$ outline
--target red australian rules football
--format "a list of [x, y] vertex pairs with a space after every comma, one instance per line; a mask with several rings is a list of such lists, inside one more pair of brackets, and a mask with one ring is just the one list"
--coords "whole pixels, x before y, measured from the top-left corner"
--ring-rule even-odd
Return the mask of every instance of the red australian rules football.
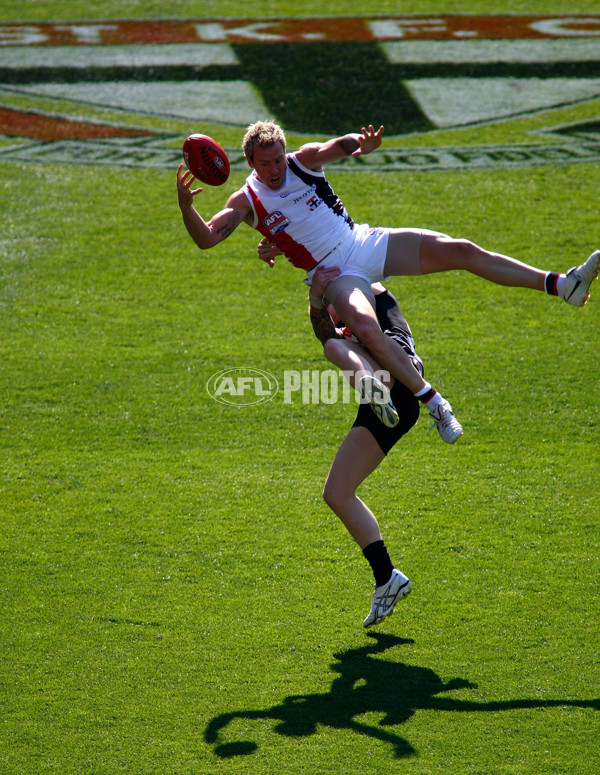
[[211, 186], [218, 186], [223, 184], [227, 181], [230, 171], [230, 164], [227, 156], [220, 144], [210, 137], [202, 134], [192, 134], [183, 142], [183, 158], [187, 167], [197, 179]]

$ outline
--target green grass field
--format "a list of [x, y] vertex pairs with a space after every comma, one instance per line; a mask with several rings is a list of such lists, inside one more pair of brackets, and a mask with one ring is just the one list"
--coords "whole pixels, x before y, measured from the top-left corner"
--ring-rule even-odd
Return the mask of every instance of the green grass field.
[[[0, 774], [5, 775], [274, 775], [437, 775], [596, 775], [600, 768], [600, 664], [598, 656], [599, 515], [597, 491], [600, 423], [597, 404], [600, 283], [583, 311], [531, 291], [501, 288], [459, 273], [389, 282], [410, 323], [429, 378], [451, 401], [466, 433], [453, 448], [428, 431], [426, 414], [359, 492], [378, 516], [393, 559], [412, 579], [414, 592], [377, 631], [363, 631], [372, 585], [370, 568], [320, 495], [334, 453], [354, 419], [353, 406], [275, 399], [253, 407], [223, 405], [207, 395], [206, 380], [225, 367], [264, 369], [281, 381], [286, 370], [328, 369], [309, 323], [302, 273], [281, 263], [271, 270], [255, 256], [257, 234], [244, 227], [211, 253], [199, 254], [184, 231], [175, 199], [175, 170], [3, 160], [0, 154], [0, 514]], [[377, 225], [414, 225], [447, 231], [547, 269], [566, 270], [599, 246], [600, 166], [591, 163], [417, 172], [336, 171], [329, 177], [354, 218]], [[506, 121], [386, 139], [386, 148], [531, 142], [530, 131], [599, 118], [599, 98]], [[89, 6], [63, 2], [7, 3], [1, 21], [199, 16], [194, 4], [116, 3]], [[339, 13], [338, 6], [277, 2], [255, 10], [262, 16]], [[207, 216], [245, 179], [240, 166], [222, 189], [204, 190], [196, 205]], [[562, 3], [495, 4], [494, 12], [561, 13]], [[198, 126], [236, 147], [241, 128], [202, 121]], [[39, 97], [8, 94], [0, 94], [0, 107], [40, 110]], [[422, 2], [403, 7], [401, 13], [452, 13], [456, 7]], [[240, 5], [211, 3], [200, 15], [241, 16]], [[185, 120], [166, 121], [175, 148], [185, 135]], [[487, 13], [487, 5], [472, 0], [461, 11]], [[572, 13], [593, 13], [598, 4], [579, 2]], [[77, 109], [88, 118], [108, 115], [87, 105]], [[65, 114], [74, 109], [54, 103], [50, 112]], [[18, 141], [5, 135], [0, 150]], [[377, 12], [398, 13], [390, 2]], [[362, 2], [354, 13], [373, 13]]]

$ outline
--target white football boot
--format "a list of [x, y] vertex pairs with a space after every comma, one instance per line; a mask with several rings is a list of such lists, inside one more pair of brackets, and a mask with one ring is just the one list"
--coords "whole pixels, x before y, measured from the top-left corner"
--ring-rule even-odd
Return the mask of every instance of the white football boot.
[[454, 444], [463, 433], [462, 427], [454, 415], [451, 405], [446, 399], [442, 399], [440, 403], [429, 413], [433, 421], [430, 430], [434, 427], [436, 427], [441, 438], [447, 443]]
[[357, 388], [362, 399], [369, 403], [372, 410], [378, 418], [386, 427], [393, 428], [399, 423], [399, 416], [392, 402], [389, 389], [378, 379], [375, 376], [367, 374], [360, 378], [358, 382]]
[[576, 267], [571, 268], [566, 274], [566, 281], [564, 290], [560, 295], [562, 299], [572, 305], [581, 307], [585, 305], [590, 294], [590, 287], [592, 282], [598, 275], [600, 267], [600, 250], [596, 250], [590, 256], [586, 262]]
[[368, 628], [381, 622], [392, 613], [397, 602], [407, 597], [411, 591], [411, 582], [401, 571], [394, 569], [390, 580], [384, 585], [375, 588], [372, 598], [371, 610], [363, 622], [363, 627]]

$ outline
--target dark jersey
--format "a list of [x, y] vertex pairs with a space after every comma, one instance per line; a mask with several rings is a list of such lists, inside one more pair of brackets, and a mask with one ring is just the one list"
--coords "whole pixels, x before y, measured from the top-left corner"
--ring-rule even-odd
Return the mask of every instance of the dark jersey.
[[[396, 380], [391, 389], [391, 397], [399, 416], [399, 423], [393, 428], [386, 427], [376, 416], [368, 404], [360, 404], [353, 427], [365, 427], [373, 436], [386, 455], [402, 436], [409, 431], [418, 420], [420, 408], [420, 404], [407, 387]], [[377, 318], [384, 333], [395, 340], [411, 358], [418, 371], [423, 374], [423, 363], [416, 353], [411, 330], [400, 309], [394, 296], [387, 290], [375, 297]]]
[[421, 360], [417, 354], [411, 330], [398, 305], [397, 301], [393, 295], [387, 290], [383, 293], [379, 294], [375, 296], [376, 306], [376, 314], [381, 328], [384, 333], [397, 341], [409, 355], [414, 363], [422, 364]]

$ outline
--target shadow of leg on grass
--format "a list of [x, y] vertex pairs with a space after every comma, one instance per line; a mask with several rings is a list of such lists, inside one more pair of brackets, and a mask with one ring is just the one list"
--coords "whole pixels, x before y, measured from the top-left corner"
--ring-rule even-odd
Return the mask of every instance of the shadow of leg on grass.
[[[397, 733], [395, 728], [408, 721], [418, 709], [471, 712], [495, 712], [512, 709], [566, 706], [593, 708], [600, 711], [600, 699], [585, 701], [561, 700], [517, 700], [482, 703], [454, 699], [446, 695], [452, 690], [477, 687], [461, 677], [445, 683], [430, 669], [376, 657], [396, 646], [410, 644], [414, 642], [384, 633], [369, 633], [370, 642], [365, 646], [336, 654], [332, 670], [340, 675], [333, 680], [329, 693], [298, 695], [292, 695], [279, 704], [265, 710], [244, 710], [222, 714], [211, 720], [205, 731], [205, 742], [215, 746], [214, 753], [222, 758], [251, 754], [258, 749], [257, 744], [251, 741], [223, 741], [225, 729], [236, 719], [270, 719], [276, 722], [274, 731], [281, 735], [292, 737], [303, 737], [315, 734], [319, 725], [333, 729], [349, 730], [389, 744], [397, 759], [416, 753], [409, 742]], [[383, 714], [383, 718], [376, 724], [369, 724], [359, 719], [365, 713]]]

